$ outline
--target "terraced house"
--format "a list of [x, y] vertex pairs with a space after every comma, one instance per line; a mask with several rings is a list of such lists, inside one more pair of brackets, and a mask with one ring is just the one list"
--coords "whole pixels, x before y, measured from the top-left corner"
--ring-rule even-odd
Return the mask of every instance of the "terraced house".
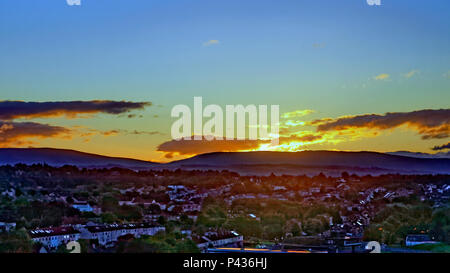
[[131, 235], [139, 239], [142, 235], [148, 235], [152, 236], [161, 231], [165, 231], [165, 228], [161, 226], [157, 226], [149, 223], [141, 223], [135, 224], [132, 223], [128, 224], [112, 224], [108, 225], [88, 226], [81, 228], [81, 239], [97, 239], [99, 244], [103, 246], [108, 246], [118, 241], [121, 236]]
[[30, 235], [33, 241], [40, 243], [45, 247], [53, 249], [57, 247], [62, 244], [66, 244], [71, 241], [77, 241], [80, 237], [80, 232], [72, 227], [57, 227], [55, 228], [48, 228], [36, 229], [29, 232]]

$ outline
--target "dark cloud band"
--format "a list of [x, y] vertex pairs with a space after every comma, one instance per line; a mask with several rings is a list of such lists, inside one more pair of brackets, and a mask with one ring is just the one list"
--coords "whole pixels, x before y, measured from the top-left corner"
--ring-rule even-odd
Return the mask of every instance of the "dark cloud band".
[[7, 147], [29, 145], [35, 143], [29, 140], [31, 138], [42, 138], [63, 137], [70, 138], [71, 130], [63, 127], [37, 123], [31, 122], [0, 122], [0, 147]]
[[259, 147], [263, 143], [270, 143], [270, 140], [266, 141], [260, 140], [225, 140], [227, 139], [219, 140], [207, 140], [203, 138], [200, 140], [187, 140], [183, 139], [177, 140], [171, 140], [163, 143], [158, 146], [157, 151], [164, 152], [168, 158], [172, 157], [174, 153], [182, 155], [191, 155], [214, 152], [227, 152], [247, 150], [255, 149]]
[[[174, 154], [183, 155], [193, 155], [214, 152], [228, 152], [245, 151], [257, 149], [262, 145], [271, 143], [271, 140], [248, 140], [250, 139], [242, 140], [228, 140], [224, 139], [220, 140], [215, 139], [211, 140], [206, 140], [203, 136], [201, 140], [192, 140], [195, 138], [192, 136], [191, 140], [179, 139], [181, 140], [171, 140], [163, 143], [158, 146], [157, 151], [164, 152], [167, 158], [171, 158]], [[323, 138], [319, 135], [306, 135], [302, 136], [292, 135], [291, 136], [281, 137], [279, 139], [280, 144], [288, 144], [291, 142], [312, 142]]]
[[119, 101], [97, 100], [92, 101], [73, 101], [51, 102], [34, 102], [12, 101], [0, 101], [0, 120], [11, 120], [19, 118], [33, 118], [52, 117], [65, 116], [70, 118], [75, 117], [80, 114], [93, 114], [97, 113], [116, 114], [120, 114], [129, 112], [133, 110], [141, 110], [148, 106], [152, 106], [152, 102], [137, 102]]
[[445, 138], [450, 136], [450, 109], [440, 109], [438, 110], [422, 110], [410, 112], [401, 112], [387, 113], [383, 115], [375, 114], [371, 114], [343, 117], [335, 119], [329, 119], [317, 120], [311, 123], [317, 125], [317, 131], [341, 131], [358, 128], [377, 129], [379, 130], [390, 129], [405, 125], [419, 133], [423, 139], [440, 138]]
[[450, 142], [446, 143], [448, 144], [445, 144], [438, 146], [433, 147], [432, 150], [438, 151], [439, 150], [450, 149]]

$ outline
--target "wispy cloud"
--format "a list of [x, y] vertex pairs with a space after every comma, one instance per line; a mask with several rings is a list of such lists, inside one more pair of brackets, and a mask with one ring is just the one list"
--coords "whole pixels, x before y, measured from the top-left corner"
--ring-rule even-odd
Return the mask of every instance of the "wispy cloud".
[[420, 71], [418, 70], [412, 70], [407, 73], [406, 73], [402, 75], [406, 78], [411, 78], [420, 73]]
[[314, 110], [306, 109], [304, 110], [299, 110], [288, 112], [282, 114], [282, 118], [289, 118], [302, 117], [315, 112]]
[[146, 135], [150, 136], [157, 135], [165, 135], [165, 134], [158, 131], [149, 131], [129, 130], [121, 129], [105, 130], [107, 131], [88, 128], [84, 128], [80, 126], [78, 127], [76, 131], [72, 133], [83, 137], [87, 141], [92, 137], [96, 135], [107, 137], [121, 135]]
[[323, 137], [323, 135], [317, 134], [305, 134], [303, 135], [293, 135], [282, 137], [279, 138], [280, 145], [281, 144], [288, 144], [292, 142], [311, 142], [322, 139]]
[[203, 43], [203, 46], [207, 47], [209, 46], [216, 45], [220, 43], [219, 40], [216, 40], [212, 39], [214, 40], [210, 40], [208, 41]]
[[385, 73], [381, 74], [380, 74], [374, 77], [375, 80], [386, 80], [390, 78], [390, 75]]

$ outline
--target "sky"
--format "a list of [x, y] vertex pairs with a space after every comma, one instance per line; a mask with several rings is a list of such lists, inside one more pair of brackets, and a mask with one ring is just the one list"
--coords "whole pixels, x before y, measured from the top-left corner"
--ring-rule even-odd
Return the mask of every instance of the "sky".
[[[381, 6], [369, 6], [365, 0], [220, 1], [184, 0], [160, 1], [81, 0], [81, 6], [70, 6], [63, 0], [5, 0], [0, 2], [0, 147], [48, 147], [74, 149], [86, 152], [156, 161], [168, 161], [188, 157], [200, 152], [262, 150], [296, 151], [307, 150], [364, 150], [384, 152], [403, 150], [432, 153], [448, 150], [450, 127], [450, 2], [445, 0], [381, 0]], [[270, 148], [264, 141], [190, 142], [172, 140], [170, 130], [174, 119], [170, 114], [173, 105], [184, 104], [193, 107], [193, 96], [202, 96], [204, 104], [280, 105], [280, 146]]]

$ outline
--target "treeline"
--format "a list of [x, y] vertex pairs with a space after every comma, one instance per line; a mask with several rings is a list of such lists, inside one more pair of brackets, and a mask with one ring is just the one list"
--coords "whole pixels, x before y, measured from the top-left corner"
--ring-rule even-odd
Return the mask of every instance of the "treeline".
[[[122, 187], [132, 185], [138, 187], [152, 185], [168, 185], [175, 184], [205, 188], [210, 188], [229, 183], [245, 183], [247, 192], [252, 190], [250, 184], [275, 185], [282, 185], [291, 190], [298, 190], [315, 185], [331, 185], [336, 182], [336, 178], [321, 174], [311, 177], [304, 175], [294, 176], [290, 175], [250, 176], [242, 176], [237, 173], [227, 171], [181, 170], [156, 170], [138, 171], [122, 168], [114, 168], [90, 169], [67, 165], [60, 167], [54, 167], [43, 164], [26, 165], [22, 164], [12, 166], [8, 165], [0, 166], [0, 189], [5, 188], [5, 184], [12, 183], [17, 186], [28, 187], [60, 188], [69, 189], [75, 188], [79, 185], [104, 184]], [[348, 184], [354, 187], [366, 184], [385, 186], [391, 185], [394, 187], [399, 184], [406, 185], [413, 183], [429, 184], [450, 184], [450, 175], [403, 175], [397, 174], [374, 176], [369, 175], [359, 176], [343, 172], [341, 176], [346, 179]], [[257, 187], [258, 190], [269, 190], [264, 188]]]
[[271, 240], [281, 240], [288, 234], [293, 236], [310, 235], [315, 235], [330, 229], [330, 218], [332, 218], [334, 223], [343, 223], [339, 213], [339, 207], [328, 207], [321, 205], [302, 206], [294, 202], [274, 200], [267, 200], [251, 199], [235, 201], [231, 207], [227, 207], [222, 201], [215, 199], [209, 199], [204, 203], [204, 207], [195, 224], [194, 230], [201, 233], [211, 228], [216, 229], [223, 228], [236, 231], [247, 238], [253, 238]]
[[441, 242], [450, 243], [450, 208], [446, 207], [433, 209], [430, 205], [416, 203], [413, 205], [395, 204], [386, 207], [376, 215], [370, 226], [365, 230], [364, 237], [365, 240], [373, 240], [385, 243], [390, 245], [395, 244], [405, 245], [405, 237], [409, 234], [425, 234], [430, 236], [433, 240]]

